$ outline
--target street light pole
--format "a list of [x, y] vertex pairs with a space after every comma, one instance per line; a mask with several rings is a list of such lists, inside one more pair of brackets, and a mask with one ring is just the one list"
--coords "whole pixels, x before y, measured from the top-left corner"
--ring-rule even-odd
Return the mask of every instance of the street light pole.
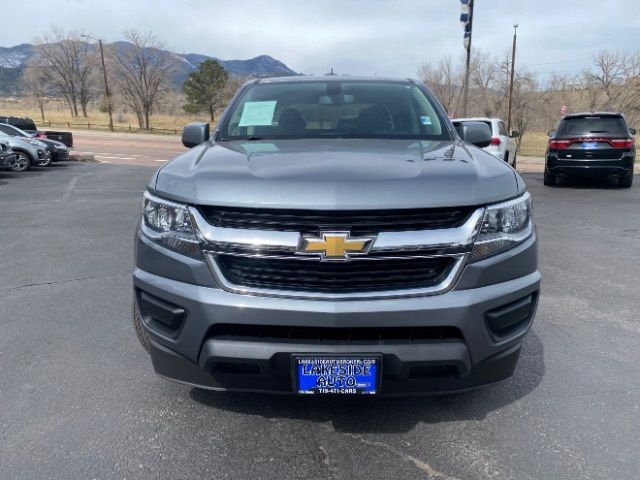
[[507, 131], [511, 136], [512, 116], [512, 110], [513, 94], [514, 84], [515, 62], [516, 55], [517, 33], [518, 24], [514, 24], [514, 31], [512, 53], [512, 58], [510, 74], [510, 85], [508, 107]]
[[108, 112], [109, 118], [109, 127], [110, 131], [114, 130], [112, 114], [111, 100], [105, 63], [103, 48], [102, 39], [95, 39], [94, 37], [87, 35], [81, 35], [81, 37], [89, 38], [98, 41], [99, 45], [103, 73]]

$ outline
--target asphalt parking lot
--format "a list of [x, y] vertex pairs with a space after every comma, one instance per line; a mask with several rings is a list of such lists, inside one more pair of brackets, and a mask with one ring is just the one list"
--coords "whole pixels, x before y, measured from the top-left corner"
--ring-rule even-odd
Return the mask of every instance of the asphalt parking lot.
[[157, 379], [145, 352], [138, 344], [130, 321], [133, 232], [138, 218], [141, 193], [155, 167], [69, 162], [20, 174], [0, 173], [0, 328], [0, 479], [194, 479], [201, 478], [258, 479], [392, 478], [403, 479], [634, 479], [639, 477], [640, 345], [640, 181], [629, 191], [592, 183], [571, 184], [562, 188], [543, 188], [541, 174], [524, 175], [533, 196], [539, 235], [543, 290], [535, 326], [527, 339], [515, 377], [502, 385], [458, 396], [394, 399], [326, 399], [211, 393]]

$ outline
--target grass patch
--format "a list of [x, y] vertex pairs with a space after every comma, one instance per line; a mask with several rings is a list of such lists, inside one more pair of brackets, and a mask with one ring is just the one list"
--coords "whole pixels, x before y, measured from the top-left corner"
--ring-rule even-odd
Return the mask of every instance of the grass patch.
[[521, 146], [520, 145], [519, 155], [528, 156], [544, 156], [545, 154], [548, 141], [548, 135], [544, 132], [535, 131], [531, 132], [527, 132], [522, 139]]

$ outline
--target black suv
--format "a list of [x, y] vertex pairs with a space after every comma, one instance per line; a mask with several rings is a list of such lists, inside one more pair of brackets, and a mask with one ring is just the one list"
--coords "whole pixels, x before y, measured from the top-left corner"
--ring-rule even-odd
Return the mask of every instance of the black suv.
[[557, 129], [548, 133], [550, 137], [546, 157], [544, 176], [544, 185], [554, 186], [558, 176], [593, 175], [603, 177], [618, 177], [619, 187], [630, 188], [633, 182], [633, 173], [635, 157], [635, 129], [629, 128], [623, 115], [619, 113], [579, 113], [565, 116], [560, 122]]

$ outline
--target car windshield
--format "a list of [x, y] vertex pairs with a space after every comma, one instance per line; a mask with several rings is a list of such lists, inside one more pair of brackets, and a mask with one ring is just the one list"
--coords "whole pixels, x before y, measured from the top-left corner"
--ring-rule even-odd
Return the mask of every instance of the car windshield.
[[29, 134], [19, 128], [9, 125], [0, 125], [0, 131], [11, 136], [28, 137], [33, 136]]
[[415, 85], [406, 82], [344, 81], [320, 81], [280, 82], [254, 84], [246, 88], [232, 107], [221, 127], [219, 140], [231, 140], [246, 139], [253, 140], [307, 138], [381, 138], [404, 139], [451, 139], [449, 132], [431, 100]]
[[628, 135], [628, 131], [623, 117], [607, 116], [587, 116], [589, 117], [565, 118], [560, 124], [557, 136], [577, 136], [595, 134], [620, 135]]

